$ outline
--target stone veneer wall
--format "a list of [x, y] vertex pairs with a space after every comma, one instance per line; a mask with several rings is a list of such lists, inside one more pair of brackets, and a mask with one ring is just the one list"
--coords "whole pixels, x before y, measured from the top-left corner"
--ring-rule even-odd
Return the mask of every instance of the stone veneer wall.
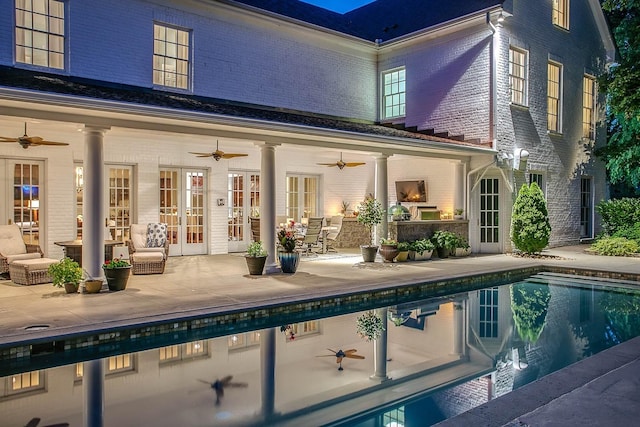
[[396, 221], [389, 223], [388, 229], [390, 238], [400, 241], [413, 241], [425, 237], [430, 238], [436, 230], [445, 230], [453, 232], [461, 236], [468, 238], [469, 234], [468, 220], [424, 220], [420, 221]]
[[344, 217], [342, 223], [342, 227], [333, 246], [337, 248], [357, 248], [361, 245], [369, 244], [371, 240], [371, 235], [368, 229], [363, 225], [357, 222], [356, 217]]

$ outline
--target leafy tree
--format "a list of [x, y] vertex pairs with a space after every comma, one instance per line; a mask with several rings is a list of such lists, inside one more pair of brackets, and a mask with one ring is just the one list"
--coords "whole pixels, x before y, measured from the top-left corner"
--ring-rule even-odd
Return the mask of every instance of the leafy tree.
[[550, 297], [550, 291], [547, 285], [529, 283], [527, 282], [521, 282], [510, 286], [511, 307], [517, 332], [522, 340], [526, 343], [534, 344], [540, 336], [544, 328]]
[[602, 0], [602, 7], [610, 23], [619, 52], [619, 61], [611, 65], [605, 74], [599, 78], [599, 88], [607, 94], [607, 124], [608, 142], [606, 147], [599, 148], [596, 153], [605, 162], [611, 183], [623, 183], [637, 188], [640, 184], [640, 69], [638, 65], [640, 61], [640, 0]]
[[539, 252], [548, 244], [551, 231], [546, 203], [543, 193], [537, 184], [534, 182], [529, 185], [523, 184], [514, 203], [512, 214], [511, 233], [511, 238], [516, 248], [525, 253], [530, 254]]

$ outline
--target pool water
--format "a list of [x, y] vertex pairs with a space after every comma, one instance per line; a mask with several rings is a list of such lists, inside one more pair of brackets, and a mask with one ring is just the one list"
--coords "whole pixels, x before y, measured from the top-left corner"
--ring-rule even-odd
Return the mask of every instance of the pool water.
[[[455, 416], [593, 354], [640, 335], [640, 291], [626, 284], [543, 272], [522, 282], [442, 296], [377, 309], [375, 313], [385, 316], [385, 339], [369, 342], [357, 335], [356, 320], [363, 312], [283, 324], [279, 327], [182, 342], [169, 342], [160, 347], [134, 353], [114, 355], [103, 359], [104, 426], [251, 426], [256, 425], [300, 426], [331, 425], [368, 426], [425, 426]], [[13, 374], [2, 379], [0, 411], [3, 426], [24, 426], [34, 418], [41, 418], [41, 425], [67, 422], [71, 426], [83, 426], [85, 372], [91, 372], [84, 362], [59, 366], [53, 355], [50, 368]]]

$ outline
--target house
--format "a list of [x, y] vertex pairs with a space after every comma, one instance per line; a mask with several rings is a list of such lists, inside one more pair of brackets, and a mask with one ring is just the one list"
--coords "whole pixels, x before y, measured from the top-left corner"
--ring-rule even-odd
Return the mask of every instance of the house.
[[[127, 240], [129, 224], [164, 221], [169, 225], [172, 255], [211, 254], [243, 251], [250, 239], [248, 217], [260, 214], [263, 242], [274, 249], [276, 217], [294, 218], [338, 215], [342, 201], [354, 207], [369, 193], [388, 206], [396, 203], [396, 181], [417, 180], [426, 182], [426, 201], [406, 204], [415, 210], [434, 209], [449, 217], [455, 209], [464, 209], [466, 219], [457, 221], [476, 252], [508, 252], [511, 205], [520, 183], [535, 181], [541, 185], [547, 197], [552, 229], [551, 246], [593, 237], [598, 228], [593, 204], [607, 196], [604, 167], [592, 155], [593, 147], [605, 143], [595, 79], [614, 54], [614, 46], [597, 0], [559, 0], [539, 2], [484, 0], [439, 2], [420, 0], [379, 0], [342, 15], [294, 0], [121, 1], [34, 0], [30, 2], [0, 0], [0, 136], [0, 199], [8, 201], [0, 211], [0, 223], [37, 224], [23, 229], [26, 240], [39, 242], [49, 256], [60, 256], [62, 249], [55, 242], [84, 237], [90, 270], [103, 255], [102, 239]], [[28, 145], [22, 134], [69, 145]], [[365, 165], [339, 168], [341, 160]], [[390, 225], [384, 222], [377, 235], [387, 235]], [[275, 263], [272, 249], [268, 263]]]

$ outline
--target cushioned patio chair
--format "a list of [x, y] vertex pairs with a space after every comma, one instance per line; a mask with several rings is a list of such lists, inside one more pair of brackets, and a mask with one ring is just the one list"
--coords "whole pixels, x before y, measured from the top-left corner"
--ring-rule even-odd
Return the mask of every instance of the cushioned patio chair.
[[132, 274], [163, 274], [167, 258], [169, 254], [169, 241], [167, 237], [167, 225], [160, 223], [150, 223], [148, 224], [131, 224], [130, 229], [130, 240], [126, 241], [129, 251], [129, 260], [132, 265]]
[[9, 264], [17, 260], [23, 260], [43, 258], [43, 253], [39, 245], [35, 244], [26, 244], [23, 239], [20, 229], [15, 223], [10, 225], [0, 225], [0, 273], [3, 274], [9, 272]]
[[343, 216], [337, 215], [339, 216], [332, 216], [330, 220], [330, 226], [337, 228], [334, 230], [330, 230], [327, 234], [327, 240], [325, 243], [328, 252], [337, 252], [337, 249], [335, 247], [335, 243], [341, 231], [342, 225]]
[[319, 217], [317, 218], [309, 218], [308, 223], [305, 234], [297, 238], [300, 245], [304, 250], [303, 255], [311, 255], [313, 246], [318, 247], [320, 240], [320, 236], [324, 222], [324, 217]]
[[249, 218], [250, 222], [250, 227], [252, 239], [252, 241], [256, 242], [260, 241], [260, 218], [258, 217], [251, 217]]

